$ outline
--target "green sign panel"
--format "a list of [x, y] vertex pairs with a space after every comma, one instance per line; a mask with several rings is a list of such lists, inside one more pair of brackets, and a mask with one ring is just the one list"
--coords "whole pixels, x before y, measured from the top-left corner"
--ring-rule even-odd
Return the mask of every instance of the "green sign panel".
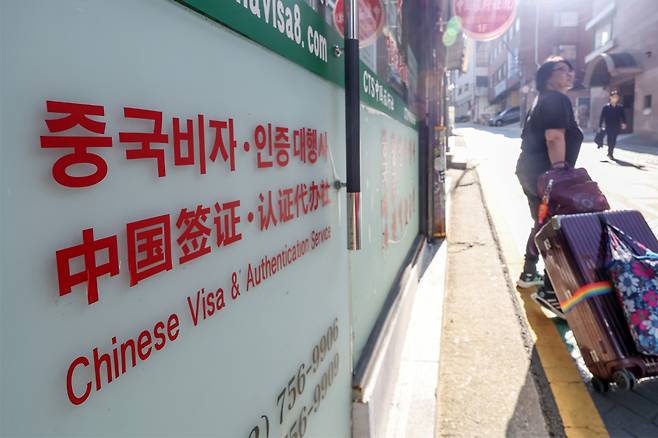
[[[232, 29], [316, 74], [339, 85], [344, 87], [344, 57], [334, 55], [334, 48], [342, 47], [343, 40], [336, 30], [302, 0], [177, 0], [182, 4]], [[415, 128], [416, 124], [415, 115], [409, 110], [400, 96], [393, 90], [374, 72], [361, 62], [360, 70], [361, 80], [361, 100], [368, 105], [393, 117], [405, 124]]]

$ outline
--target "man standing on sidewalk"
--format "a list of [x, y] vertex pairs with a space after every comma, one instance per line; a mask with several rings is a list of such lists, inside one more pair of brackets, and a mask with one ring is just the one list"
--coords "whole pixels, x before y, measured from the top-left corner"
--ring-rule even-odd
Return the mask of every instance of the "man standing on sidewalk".
[[613, 153], [616, 143], [617, 137], [621, 130], [626, 129], [626, 121], [623, 107], [618, 105], [620, 98], [617, 90], [611, 90], [609, 98], [609, 103], [604, 106], [601, 112], [599, 124], [599, 130], [603, 129], [604, 124], [605, 126], [605, 132], [607, 137], [608, 151], [607, 155], [610, 159], [614, 159]]

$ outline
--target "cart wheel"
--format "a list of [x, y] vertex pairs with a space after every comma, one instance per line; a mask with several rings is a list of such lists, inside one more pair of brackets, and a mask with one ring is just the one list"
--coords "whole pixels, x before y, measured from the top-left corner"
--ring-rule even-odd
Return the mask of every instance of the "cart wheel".
[[601, 379], [595, 376], [590, 381], [595, 392], [600, 393], [605, 393], [609, 391], [610, 387], [610, 386], [609, 382]]
[[630, 390], [634, 389], [637, 383], [637, 380], [634, 375], [630, 371], [626, 369], [615, 371], [613, 375], [613, 379], [618, 388], [625, 390]]

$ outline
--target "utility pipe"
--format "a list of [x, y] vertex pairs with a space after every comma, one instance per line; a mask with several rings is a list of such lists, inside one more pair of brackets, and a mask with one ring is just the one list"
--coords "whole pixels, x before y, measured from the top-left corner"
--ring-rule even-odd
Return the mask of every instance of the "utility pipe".
[[345, 59], [345, 103], [346, 125], [346, 175], [347, 197], [347, 226], [348, 250], [361, 250], [361, 220], [360, 165], [360, 96], [359, 79], [360, 75], [359, 60], [358, 15], [358, 7], [357, 0], [344, 0], [345, 32], [344, 47]]

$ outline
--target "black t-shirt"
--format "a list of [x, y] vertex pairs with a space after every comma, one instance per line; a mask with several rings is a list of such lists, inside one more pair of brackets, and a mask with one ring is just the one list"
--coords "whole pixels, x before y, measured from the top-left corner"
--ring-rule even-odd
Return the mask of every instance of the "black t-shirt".
[[523, 185], [534, 192], [537, 177], [551, 168], [551, 164], [548, 154], [545, 132], [549, 129], [565, 129], [566, 160], [571, 166], [575, 166], [583, 139], [583, 135], [575, 119], [570, 100], [565, 94], [550, 90], [539, 95], [525, 122], [522, 134], [521, 152], [517, 164], [516, 173], [522, 181]]

